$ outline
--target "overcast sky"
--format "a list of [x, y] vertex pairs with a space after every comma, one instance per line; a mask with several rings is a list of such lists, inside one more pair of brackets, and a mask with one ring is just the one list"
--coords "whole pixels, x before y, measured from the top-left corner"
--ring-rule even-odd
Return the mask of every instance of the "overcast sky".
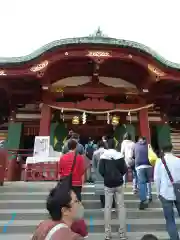
[[180, 36], [179, 32], [180, 16], [180, 0], [88, 0], [0, 0], [0, 20], [1, 24], [0, 33], [0, 57], [10, 57], [27, 55], [43, 45], [55, 40], [63, 38], [87, 36], [95, 31], [99, 26], [105, 34], [111, 37], [135, 41], [145, 44], [153, 49], [170, 61], [180, 63]]

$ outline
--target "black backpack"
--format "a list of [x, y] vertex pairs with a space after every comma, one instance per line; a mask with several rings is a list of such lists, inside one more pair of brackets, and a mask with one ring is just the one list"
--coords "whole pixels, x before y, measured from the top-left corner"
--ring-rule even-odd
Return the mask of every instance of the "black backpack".
[[95, 150], [93, 146], [94, 145], [88, 145], [87, 149], [86, 150], [86, 156], [91, 160], [92, 160], [93, 154]]
[[119, 185], [120, 179], [121, 181], [122, 176], [118, 169], [116, 165], [116, 160], [112, 159], [113, 160], [106, 161], [105, 166], [104, 178], [104, 182], [106, 186], [109, 185], [109, 187], [117, 187], [115, 186]]

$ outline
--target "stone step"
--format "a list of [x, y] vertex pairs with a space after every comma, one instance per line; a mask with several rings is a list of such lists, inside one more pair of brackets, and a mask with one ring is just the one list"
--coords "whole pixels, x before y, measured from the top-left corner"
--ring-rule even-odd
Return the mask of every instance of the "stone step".
[[[137, 220], [131, 219], [127, 219], [127, 225], [130, 230], [130, 231], [135, 232], [135, 231], [139, 232], [146, 231], [154, 231], [155, 228], [156, 230], [157, 231], [165, 231], [165, 223], [164, 219], [135, 219]], [[37, 220], [16, 220], [12, 223], [8, 225], [7, 229], [7, 233], [12, 233], [10, 234], [17, 233], [25, 234], [28, 233], [32, 233], [38, 225], [43, 219], [41, 221]], [[88, 232], [99, 233], [103, 233], [104, 231], [104, 220], [100, 220], [95, 219], [91, 220], [87, 220]], [[111, 222], [112, 224], [112, 232], [116, 233], [118, 230], [119, 225], [118, 220], [114, 219], [113, 218]], [[7, 223], [7, 221], [1, 219], [0, 224], [0, 229], [4, 229], [3, 228]], [[178, 218], [176, 222], [177, 223], [177, 227], [180, 227], [180, 221]]]
[[[30, 200], [42, 200], [46, 199], [49, 193], [48, 191], [46, 192], [25, 192], [27, 193], [21, 192], [6, 192], [1, 195], [1, 200], [25, 200], [23, 201]], [[82, 200], [99, 200], [99, 195], [98, 195], [93, 192], [83, 192], [82, 195]], [[124, 194], [125, 196], [125, 200], [131, 200], [138, 199], [138, 195], [139, 194], [135, 195], [131, 192], [125, 192]], [[153, 192], [153, 198], [157, 198], [155, 192]]]
[[[150, 233], [148, 234], [153, 234], [157, 236], [159, 240], [167, 240], [169, 239], [167, 233], [165, 232], [160, 231], [154, 232], [150, 231], [152, 232], [128, 232], [128, 239], [131, 240], [140, 240], [142, 237], [144, 235]], [[4, 234], [0, 234], [0, 239], [7, 240], [17, 239], [20, 240], [30, 240], [32, 236], [31, 234], [10, 234], [6, 233]], [[89, 240], [104, 240], [104, 234], [100, 233], [90, 233], [88, 239]], [[116, 232], [114, 235], [113, 233], [113, 239], [120, 239], [117, 236]]]
[[[11, 192], [47, 192], [54, 187], [57, 183], [58, 182], [5, 182], [3, 187], [0, 187], [0, 193]], [[95, 190], [95, 185], [93, 184], [88, 184], [86, 183], [83, 187], [83, 192], [94, 192]], [[126, 185], [125, 192], [131, 192], [132, 188], [132, 184], [130, 183], [129, 183]], [[152, 186], [153, 191], [155, 191], [155, 187], [153, 183]]]
[[[10, 192], [9, 193], [13, 191], [14, 192], [28, 193], [35, 192], [39, 193], [44, 192], [48, 192], [52, 189], [55, 184], [52, 186], [50, 188], [48, 184], [48, 186], [44, 186], [40, 187], [39, 186], [37, 187], [29, 185], [21, 187], [8, 187], [6, 186], [0, 187], [0, 194], [2, 193], [6, 193]], [[92, 194], [95, 190], [95, 186], [93, 184], [91, 185], [85, 185], [83, 188], [83, 192], [92, 192]], [[34, 184], [36, 184], [35, 182]]]
[[[52, 181], [48, 181], [36, 182], [38, 181], [31, 182], [27, 182], [20, 181], [16, 182], [4, 182], [4, 184], [1, 188], [0, 186], [0, 191], [3, 190], [7, 191], [12, 190], [15, 192], [18, 191], [31, 190], [36, 191], [40, 190], [41, 191], [48, 191], [54, 187], [55, 185], [56, 187], [57, 182]], [[90, 189], [94, 188], [94, 184], [85, 183], [83, 187], [85, 189]], [[127, 185], [130, 186], [130, 184]]]
[[[44, 209], [46, 206], [46, 201], [44, 200], [0, 200], [0, 209]], [[98, 200], [84, 200], [83, 203], [85, 209], [99, 209], [101, 208], [100, 201]], [[134, 199], [132, 200], [125, 200], [126, 209], [127, 208], [137, 208], [139, 204], [139, 200], [138, 199], [134, 200]], [[150, 205], [151, 208], [158, 208], [161, 206], [159, 200], [154, 200]]]
[[[5, 220], [7, 221], [11, 219], [12, 213], [15, 213], [16, 215], [15, 219], [18, 220], [24, 220], [22, 219], [29, 220], [35, 220], [48, 219], [49, 215], [45, 209], [4, 209], [0, 210], [0, 220]], [[163, 213], [161, 208], [147, 208], [149, 209], [142, 211], [137, 210], [139, 209], [132, 208], [131, 209], [127, 209], [127, 218], [130, 219], [145, 219], [147, 218], [152, 219], [156, 218], [157, 219], [162, 219], [163, 217]], [[87, 219], [91, 219], [89, 218], [93, 217], [93, 219], [104, 219], [104, 211], [100, 209], [88, 209], [90, 210], [85, 209], [85, 218]], [[112, 219], [116, 219], [117, 214], [113, 209], [112, 214]], [[175, 211], [175, 214], [177, 218], [178, 216], [177, 211]]]

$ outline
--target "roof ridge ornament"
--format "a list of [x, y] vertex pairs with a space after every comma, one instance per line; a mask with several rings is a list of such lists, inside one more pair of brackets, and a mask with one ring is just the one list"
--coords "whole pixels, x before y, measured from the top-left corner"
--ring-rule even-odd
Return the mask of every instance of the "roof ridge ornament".
[[92, 34], [89, 35], [89, 37], [100, 38], [107, 38], [108, 36], [103, 33], [100, 27], [98, 27], [96, 31]]

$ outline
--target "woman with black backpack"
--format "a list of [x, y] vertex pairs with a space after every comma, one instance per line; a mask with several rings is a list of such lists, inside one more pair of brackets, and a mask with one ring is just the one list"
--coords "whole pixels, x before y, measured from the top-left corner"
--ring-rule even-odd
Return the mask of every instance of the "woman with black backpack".
[[[99, 164], [101, 155], [102, 155], [107, 148], [107, 146], [103, 140], [102, 140], [98, 142], [98, 149], [94, 152], [92, 160], [92, 166], [94, 171], [95, 189], [95, 193], [100, 196], [101, 207], [103, 211], [104, 210], [105, 204], [104, 185], [104, 180], [102, 176], [100, 175], [99, 170]], [[115, 202], [113, 198], [113, 203], [112, 208], [115, 209]]]

